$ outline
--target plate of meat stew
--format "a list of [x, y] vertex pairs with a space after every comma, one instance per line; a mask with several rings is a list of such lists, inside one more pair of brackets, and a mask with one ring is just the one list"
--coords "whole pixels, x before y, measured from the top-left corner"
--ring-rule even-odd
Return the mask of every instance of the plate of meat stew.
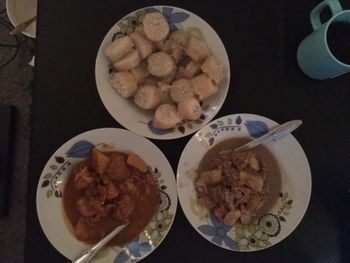
[[249, 114], [233, 114], [215, 120], [208, 124], [196, 133], [188, 142], [180, 158], [177, 170], [177, 185], [179, 200], [185, 215], [195, 230], [204, 238], [216, 245], [229, 250], [245, 252], [255, 251], [267, 248], [285, 239], [297, 226], [301, 221], [307, 209], [311, 193], [311, 173], [307, 159], [302, 148], [295, 138], [291, 135], [246, 151], [238, 152], [233, 149], [261, 136], [277, 125], [277, 123], [265, 117]]
[[126, 128], [145, 137], [164, 140], [180, 138], [195, 132], [211, 120], [217, 113], [223, 104], [229, 88], [230, 78], [230, 66], [228, 57], [225, 47], [220, 38], [211, 26], [198, 16], [190, 11], [171, 6], [151, 6], [134, 11], [122, 18], [108, 31], [101, 44], [97, 54], [95, 66], [95, 76], [98, 93], [104, 105], [113, 118]]
[[104, 237], [116, 227], [126, 222], [130, 222], [97, 256], [95, 262], [135, 262], [150, 254], [162, 241], [170, 229], [174, 219], [177, 205], [177, 197], [174, 173], [167, 159], [155, 145], [146, 139], [123, 129], [109, 128], [102, 128], [83, 133], [73, 138], [61, 146], [51, 157], [45, 166], [39, 180], [37, 191], [37, 212], [41, 226], [46, 236], [53, 246], [63, 255], [69, 259], [73, 259], [81, 252]]

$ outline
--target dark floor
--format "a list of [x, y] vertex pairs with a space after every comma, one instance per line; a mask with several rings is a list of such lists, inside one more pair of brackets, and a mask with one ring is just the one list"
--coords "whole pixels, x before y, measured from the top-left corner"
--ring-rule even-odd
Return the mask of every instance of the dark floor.
[[23, 249], [25, 229], [27, 180], [28, 172], [28, 165], [30, 141], [30, 118], [32, 98], [31, 97], [31, 87], [33, 76], [33, 67], [28, 64], [33, 56], [34, 42], [31, 38], [20, 37], [19, 42], [26, 42], [18, 47], [18, 52], [14, 59], [6, 65], [2, 67], [16, 52], [16, 48], [12, 47], [3, 47], [7, 45], [16, 45], [16, 39], [9, 35], [9, 27], [6, 21], [9, 23], [5, 9], [5, 0], [0, 0], [0, 105], [15, 105], [17, 112], [15, 135], [15, 146], [14, 169], [12, 175], [12, 181], [10, 195], [10, 206], [9, 215], [0, 219], [0, 263], [12, 263], [23, 262]]

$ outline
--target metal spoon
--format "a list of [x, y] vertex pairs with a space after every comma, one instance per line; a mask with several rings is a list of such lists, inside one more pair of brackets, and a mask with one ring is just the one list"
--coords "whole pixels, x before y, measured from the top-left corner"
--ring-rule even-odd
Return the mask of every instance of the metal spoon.
[[122, 230], [130, 223], [126, 223], [128, 224], [121, 225], [119, 226], [110, 233], [100, 241], [94, 245], [90, 248], [85, 251], [72, 261], [72, 263], [85, 263], [89, 262], [102, 247], [103, 247], [112, 239]]
[[10, 31], [10, 35], [15, 35], [19, 33], [22, 33], [32, 22], [36, 20], [37, 16], [35, 14], [35, 16], [27, 20], [22, 23], [21, 23], [15, 27], [15, 28]]
[[269, 142], [273, 140], [276, 140], [285, 136], [289, 134], [296, 129], [302, 124], [302, 120], [293, 120], [277, 126], [264, 135], [258, 138], [257, 138], [250, 142], [244, 145], [234, 149], [234, 151], [242, 151], [250, 149], [257, 146], [258, 145]]

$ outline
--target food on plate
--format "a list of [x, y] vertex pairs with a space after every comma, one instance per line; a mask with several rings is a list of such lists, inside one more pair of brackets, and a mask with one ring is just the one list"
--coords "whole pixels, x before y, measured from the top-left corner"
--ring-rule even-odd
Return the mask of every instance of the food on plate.
[[198, 100], [193, 97], [187, 97], [179, 102], [178, 105], [178, 113], [183, 119], [194, 120], [198, 119], [200, 117], [201, 113], [201, 108], [199, 103]]
[[154, 126], [158, 128], [165, 129], [169, 129], [173, 127], [178, 123], [181, 121], [181, 117], [178, 114], [176, 106], [175, 106], [171, 104], [162, 104], [156, 109], [153, 121]]
[[153, 75], [157, 77], [165, 77], [171, 73], [172, 73], [175, 68], [175, 64], [173, 59], [169, 55], [164, 52], [156, 52], [149, 56], [147, 60], [148, 64], [148, 71]]
[[143, 31], [149, 40], [154, 41], [161, 41], [165, 39], [168, 36], [169, 32], [169, 26], [165, 18], [161, 13], [157, 12], [146, 13], [143, 19]]
[[198, 96], [200, 100], [203, 100], [210, 96], [214, 94], [218, 91], [218, 86], [214, 84], [210, 78], [204, 73], [201, 74], [195, 77], [191, 80], [192, 86], [193, 84], [194, 93]]
[[171, 99], [175, 102], [179, 103], [180, 102], [186, 98], [194, 97], [193, 87], [191, 81], [190, 81], [186, 79], [181, 79], [174, 81], [171, 87], [170, 93]]
[[113, 89], [115, 89], [122, 97], [127, 98], [134, 95], [136, 93], [137, 89], [137, 83], [135, 79], [132, 74], [127, 71], [119, 71], [121, 72], [114, 73], [110, 82]]
[[160, 103], [161, 101], [160, 91], [158, 87], [154, 85], [148, 84], [146, 84], [137, 91], [134, 97], [134, 101], [136, 105], [137, 105], [143, 109], [148, 110], [156, 108]]
[[197, 195], [198, 204], [210, 210], [216, 217], [220, 221], [228, 226], [232, 226], [237, 222], [243, 224], [247, 224], [251, 223], [255, 214], [264, 204], [267, 198], [269, 192], [268, 181], [268, 171], [266, 163], [261, 159], [257, 157], [256, 153], [252, 150], [241, 152], [232, 150], [232, 148], [225, 148], [215, 152], [211, 152], [210, 159], [205, 160], [208, 164], [206, 168], [200, 171], [194, 182]]
[[112, 63], [114, 70], [111, 81], [112, 88], [124, 98], [133, 97], [134, 104], [145, 110], [154, 110], [153, 127], [161, 129], [168, 129], [173, 128], [182, 121], [199, 119], [201, 115], [201, 101], [213, 95], [219, 91], [219, 86], [225, 79], [225, 72], [219, 61], [212, 55], [206, 42], [192, 35], [188, 32], [180, 30], [170, 31], [166, 18], [160, 12], [151, 12], [144, 15], [142, 24], [136, 27], [130, 35], [117, 38], [106, 48], [105, 54]]
[[191, 79], [195, 76], [199, 74], [201, 69], [201, 65], [198, 63], [192, 60], [191, 60], [186, 66], [184, 69], [183, 75], [182, 75], [184, 78]]
[[191, 36], [186, 45], [185, 49], [185, 53], [195, 61], [199, 63], [203, 62], [210, 54], [210, 52], [209, 48], [206, 43], [202, 40], [198, 39], [197, 37]]
[[140, 54], [140, 58], [143, 59], [147, 58], [153, 51], [154, 47], [151, 41], [146, 38], [143, 34], [137, 32], [133, 32], [135, 33], [130, 34], [130, 38], [131, 38]]
[[138, 50], [134, 49], [131, 50], [131, 51], [119, 60], [117, 62], [113, 63], [113, 67], [117, 70], [120, 71], [129, 70], [136, 67], [140, 62], [140, 58]]
[[122, 245], [138, 236], [145, 228], [155, 213], [159, 202], [157, 183], [155, 179], [150, 173], [146, 164], [137, 154], [113, 151], [109, 152], [102, 152], [94, 148], [91, 155], [73, 167], [72, 171], [65, 186], [63, 196], [64, 211], [69, 222], [73, 227], [75, 236], [80, 240], [90, 244], [95, 243], [104, 237], [119, 225], [129, 222], [129, 225], [122, 230], [109, 244], [112, 245]]
[[130, 52], [134, 45], [134, 44], [130, 37], [128, 36], [123, 36], [125, 37], [118, 38], [113, 41], [107, 48], [105, 51], [105, 55], [108, 57], [111, 62], [116, 62], [129, 52]]

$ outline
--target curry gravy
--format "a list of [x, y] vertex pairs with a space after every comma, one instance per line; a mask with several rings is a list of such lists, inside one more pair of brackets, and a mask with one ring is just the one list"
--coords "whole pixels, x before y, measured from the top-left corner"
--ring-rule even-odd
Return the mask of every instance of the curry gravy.
[[[257, 212], [254, 218], [259, 218], [270, 211], [277, 201], [279, 194], [281, 190], [281, 174], [280, 169], [276, 160], [272, 153], [263, 145], [260, 145], [255, 147], [250, 150], [256, 153], [257, 158], [265, 163], [268, 170], [268, 175], [267, 180], [269, 192], [267, 196], [266, 200], [264, 204]], [[210, 164], [212, 159], [216, 158], [219, 152], [226, 149], [230, 148], [234, 149], [235, 148], [243, 145], [252, 140], [247, 138], [233, 138], [221, 142], [216, 145], [209, 150], [204, 156], [199, 165], [198, 169], [199, 173], [210, 169]]]

